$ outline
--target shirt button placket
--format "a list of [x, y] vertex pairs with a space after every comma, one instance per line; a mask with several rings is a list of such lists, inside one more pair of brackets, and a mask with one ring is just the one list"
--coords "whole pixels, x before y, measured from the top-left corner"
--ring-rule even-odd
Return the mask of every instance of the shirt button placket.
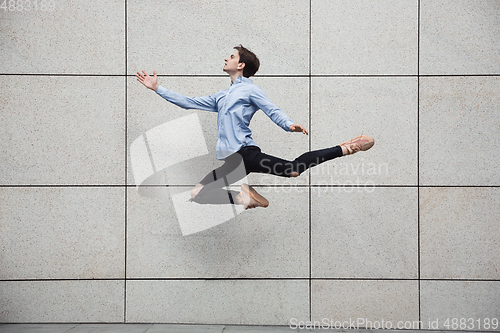
[[[226, 107], [227, 101], [232, 89], [232, 86], [231, 86], [226, 95], [226, 97], [224, 101], [223, 111], [224, 115], [227, 114], [227, 109]], [[223, 121], [221, 118], [219, 129], [221, 130], [218, 132], [221, 132], [224, 127], [223, 125]], [[221, 137], [219, 133], [219, 138]]]

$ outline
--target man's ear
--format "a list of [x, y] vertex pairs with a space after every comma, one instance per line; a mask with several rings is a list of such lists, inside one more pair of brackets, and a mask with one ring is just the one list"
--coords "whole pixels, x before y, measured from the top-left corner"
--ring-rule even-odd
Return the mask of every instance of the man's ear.
[[238, 63], [237, 70], [241, 70], [245, 67], [245, 63]]

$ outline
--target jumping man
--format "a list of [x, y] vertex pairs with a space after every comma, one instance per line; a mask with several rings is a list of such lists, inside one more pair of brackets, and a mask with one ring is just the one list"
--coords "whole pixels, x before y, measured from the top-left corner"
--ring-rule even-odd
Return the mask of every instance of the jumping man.
[[212, 171], [191, 190], [192, 201], [202, 204], [222, 204], [227, 203], [243, 205], [245, 209], [268, 206], [270, 202], [248, 185], [242, 183], [240, 192], [222, 189], [236, 182], [252, 172], [271, 174], [283, 177], [297, 177], [309, 168], [335, 158], [370, 149], [374, 144], [374, 138], [363, 135], [333, 147], [304, 153], [292, 161], [286, 160], [263, 153], [251, 137], [252, 133], [249, 127], [253, 115], [260, 109], [275, 123], [287, 132], [300, 132], [308, 136], [308, 131], [302, 125], [296, 124], [280, 109], [272, 103], [261, 88], [253, 84], [249, 78], [259, 70], [260, 61], [253, 52], [239, 45], [234, 53], [225, 59], [224, 71], [231, 77], [231, 84], [229, 88], [209, 96], [190, 98], [160, 86], [155, 70], [152, 77], [144, 71], [136, 73], [138, 81], [168, 101], [185, 109], [194, 109], [217, 112], [218, 136], [216, 151], [216, 158], [225, 162], [222, 166]]

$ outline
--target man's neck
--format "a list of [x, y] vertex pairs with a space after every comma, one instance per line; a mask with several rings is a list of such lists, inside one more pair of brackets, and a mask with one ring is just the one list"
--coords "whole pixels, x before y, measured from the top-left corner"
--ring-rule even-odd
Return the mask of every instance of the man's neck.
[[234, 83], [236, 79], [240, 76], [243, 76], [243, 71], [236, 71], [238, 72], [230, 73], [229, 73], [231, 80], [232, 83]]

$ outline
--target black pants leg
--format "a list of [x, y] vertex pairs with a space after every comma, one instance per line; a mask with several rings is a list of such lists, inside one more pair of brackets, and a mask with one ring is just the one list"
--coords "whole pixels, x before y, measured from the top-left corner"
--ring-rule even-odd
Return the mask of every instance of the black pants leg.
[[299, 175], [310, 168], [332, 159], [342, 156], [342, 150], [340, 146], [333, 147], [304, 153], [292, 161], [286, 160], [270, 155], [261, 152], [260, 148], [255, 146], [242, 147], [237, 153], [231, 155], [227, 158], [222, 166], [209, 173], [200, 183], [204, 186], [193, 200], [194, 201], [201, 204], [221, 204], [234, 203], [234, 198], [239, 192], [228, 190], [224, 190], [223, 187], [228, 186], [242, 179], [251, 172], [269, 174], [284, 177], [291, 177], [292, 172], [297, 172]]
[[230, 203], [234, 204], [234, 198], [240, 191], [224, 190], [223, 188], [237, 182], [242, 179], [248, 174], [246, 170], [242, 156], [238, 153], [234, 153], [224, 160], [224, 164], [220, 167], [215, 169], [205, 176], [200, 182], [204, 186], [192, 201], [202, 204], [226, 204]]
[[239, 152], [242, 156], [248, 173], [252, 172], [270, 174], [283, 177], [291, 177], [292, 172], [297, 172], [299, 175], [308, 169], [329, 160], [342, 156], [342, 150], [340, 146], [313, 151], [304, 153], [292, 161], [286, 160], [270, 155], [261, 152], [260, 148], [254, 146], [250, 147], [245, 147]]

